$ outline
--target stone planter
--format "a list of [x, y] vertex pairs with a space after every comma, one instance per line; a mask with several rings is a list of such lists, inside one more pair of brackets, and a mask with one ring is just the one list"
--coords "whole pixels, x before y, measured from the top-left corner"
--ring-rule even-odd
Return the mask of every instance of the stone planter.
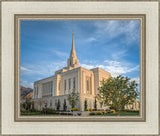
[[81, 114], [81, 112], [79, 111], [73, 111], [73, 116], [80, 116]]
[[89, 113], [91, 112], [87, 111], [83, 111], [81, 114], [81, 116], [85, 117], [89, 116]]

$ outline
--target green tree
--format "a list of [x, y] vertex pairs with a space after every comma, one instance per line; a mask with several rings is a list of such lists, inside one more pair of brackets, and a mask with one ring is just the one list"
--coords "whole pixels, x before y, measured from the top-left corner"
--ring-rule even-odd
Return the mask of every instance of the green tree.
[[84, 105], [84, 110], [87, 110], [88, 104], [86, 99], [85, 98]]
[[76, 91], [74, 89], [71, 94], [68, 95], [68, 99], [69, 103], [73, 109], [74, 108], [75, 108], [76, 105], [79, 100], [79, 94], [74, 92]]
[[67, 107], [66, 103], [66, 99], [64, 99], [63, 108], [64, 111], [66, 111]]
[[95, 96], [94, 107], [96, 110], [97, 108], [97, 100]]
[[58, 110], [60, 110], [61, 104], [60, 105], [60, 100], [58, 98], [57, 109]]
[[23, 104], [23, 108], [26, 110], [30, 110], [31, 108], [32, 103], [31, 103], [30, 99], [26, 99], [26, 100]]
[[133, 104], [133, 103], [137, 97], [138, 96], [137, 85], [136, 81], [131, 81], [131, 79], [127, 77], [125, 77], [121, 75], [120, 75], [116, 77], [112, 77], [107, 80], [103, 80], [101, 83], [101, 86], [97, 89], [99, 90], [99, 94], [97, 96], [98, 100], [104, 104], [105, 105], [113, 107], [117, 112], [117, 115], [120, 115], [120, 111], [125, 108], [123, 107], [128, 104]]
[[34, 101], [31, 102], [32, 108], [33, 111], [34, 109]]

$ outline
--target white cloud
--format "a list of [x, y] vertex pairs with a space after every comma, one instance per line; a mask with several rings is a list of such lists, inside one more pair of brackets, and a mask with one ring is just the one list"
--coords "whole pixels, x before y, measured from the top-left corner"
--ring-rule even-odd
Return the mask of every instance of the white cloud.
[[129, 73], [135, 71], [139, 69], [139, 65], [133, 66], [131, 68], [131, 64], [129, 63], [122, 62], [116, 61], [105, 60], [105, 63], [106, 61], [108, 65], [106, 67], [105, 65], [105, 70], [106, 70], [112, 74], [113, 76], [117, 76], [117, 75]]
[[33, 88], [33, 83], [25, 80], [22, 80], [21, 83], [22, 86], [29, 88]]
[[132, 67], [130, 63], [126, 63], [117, 61], [110, 60], [106, 60], [105, 59], [104, 64], [81, 64], [81, 66], [86, 68], [89, 69], [95, 68], [98, 67], [103, 69], [111, 73], [111, 75], [115, 77], [116, 76], [122, 74], [124, 74], [139, 70], [139, 65], [133, 66]]
[[125, 41], [123, 41], [127, 44], [132, 43], [132, 42], [137, 40], [139, 36], [138, 33], [139, 33], [138, 24], [139, 24], [138, 21], [124, 21], [126, 22], [122, 21], [107, 21], [105, 22], [96, 22], [95, 25], [97, 28], [97, 32], [100, 37], [101, 37], [101, 35], [105, 36], [106, 38], [112, 40], [110, 39], [115, 38], [121, 35], [124, 37], [125, 35]]
[[115, 51], [111, 53], [111, 56], [113, 60], [117, 60], [125, 56], [127, 56], [127, 51], [125, 50], [120, 50], [122, 51], [118, 50], [120, 51]]
[[94, 67], [94, 65], [82, 64], [80, 64], [81, 66], [87, 69], [93, 69]]
[[89, 38], [85, 40], [88, 42], [91, 42], [96, 41], [96, 38], [92, 37]]
[[34, 65], [26, 64], [23, 66], [21, 66], [21, 75], [33, 75], [31, 76], [36, 75], [40, 75], [47, 76], [54, 75], [54, 73], [55, 71], [60, 69], [64, 67], [66, 64], [66, 62], [64, 61], [60, 61], [62, 62], [47, 62], [43, 63], [43, 61], [41, 64], [37, 65], [36, 64]]
[[21, 66], [21, 74], [28, 74], [32, 73], [32, 70], [27, 68], [23, 66]]
[[24, 71], [31, 71], [31, 70], [26, 68], [22, 66], [21, 65], [21, 70]]
[[53, 52], [59, 57], [67, 57], [69, 55], [67, 53], [55, 50]]

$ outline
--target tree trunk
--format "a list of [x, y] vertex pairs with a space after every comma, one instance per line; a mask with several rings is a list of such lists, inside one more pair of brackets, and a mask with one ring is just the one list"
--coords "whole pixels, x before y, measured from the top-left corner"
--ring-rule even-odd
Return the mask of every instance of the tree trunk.
[[117, 111], [117, 115], [120, 116], [120, 110], [118, 106]]
[[118, 110], [117, 115], [120, 116], [120, 111], [119, 112]]

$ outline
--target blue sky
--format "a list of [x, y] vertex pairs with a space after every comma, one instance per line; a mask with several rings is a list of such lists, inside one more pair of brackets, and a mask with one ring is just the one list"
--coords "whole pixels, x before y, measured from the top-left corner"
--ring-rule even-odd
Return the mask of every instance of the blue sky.
[[139, 21], [134, 20], [126, 21], [113, 21], [108, 21], [21, 21], [21, 85], [32, 88], [34, 81], [54, 75], [55, 71], [60, 69], [67, 65], [67, 60], [69, 57], [71, 48], [72, 40], [72, 32], [74, 29], [75, 41], [75, 47], [80, 66], [90, 69], [95, 67], [99, 67], [109, 72], [114, 76], [121, 74], [129, 77], [139, 82]]

